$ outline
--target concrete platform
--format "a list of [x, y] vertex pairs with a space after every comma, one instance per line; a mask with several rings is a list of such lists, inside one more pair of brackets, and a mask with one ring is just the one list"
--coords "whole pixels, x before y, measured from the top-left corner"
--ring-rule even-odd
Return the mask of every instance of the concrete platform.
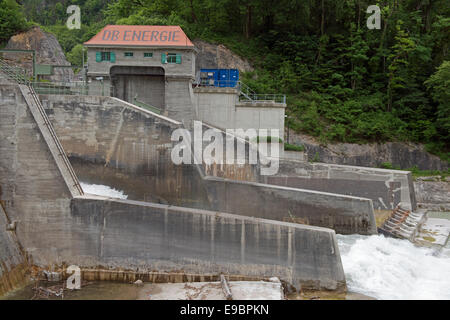
[[[163, 283], [145, 284], [140, 291], [138, 298], [140, 300], [226, 300], [222, 290], [221, 282], [198, 282], [196, 283]], [[233, 300], [283, 300], [284, 296], [281, 283], [277, 282], [251, 281], [234, 281], [228, 283], [233, 296]]]
[[438, 218], [432, 212], [426, 222], [422, 226], [421, 230], [416, 238], [416, 242], [419, 244], [429, 246], [437, 246], [444, 247], [449, 245], [450, 229], [450, 213], [441, 213]]

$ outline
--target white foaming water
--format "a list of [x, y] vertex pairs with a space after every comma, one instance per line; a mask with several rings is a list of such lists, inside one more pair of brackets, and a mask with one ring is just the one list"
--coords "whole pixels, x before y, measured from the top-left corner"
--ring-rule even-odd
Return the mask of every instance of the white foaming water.
[[91, 184], [80, 182], [80, 184], [84, 192], [87, 193], [96, 195], [122, 199], [127, 199], [128, 197], [129, 196], [125, 195], [123, 191], [117, 190], [108, 186], [104, 185]]
[[337, 235], [340, 252], [349, 291], [360, 293], [379, 299], [450, 299], [450, 249], [445, 248], [438, 257], [433, 255], [434, 249], [418, 247], [406, 240], [387, 238], [381, 235], [367, 236], [353, 235], [349, 236]]

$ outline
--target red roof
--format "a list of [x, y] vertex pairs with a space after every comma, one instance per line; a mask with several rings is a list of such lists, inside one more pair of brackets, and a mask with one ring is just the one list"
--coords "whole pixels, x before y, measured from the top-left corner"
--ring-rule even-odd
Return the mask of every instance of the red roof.
[[88, 41], [84, 43], [85, 45], [98, 46], [141, 46], [150, 47], [154, 46], [167, 47], [195, 47], [181, 28], [180, 26], [154, 26], [132, 25], [107, 25], [96, 35]]

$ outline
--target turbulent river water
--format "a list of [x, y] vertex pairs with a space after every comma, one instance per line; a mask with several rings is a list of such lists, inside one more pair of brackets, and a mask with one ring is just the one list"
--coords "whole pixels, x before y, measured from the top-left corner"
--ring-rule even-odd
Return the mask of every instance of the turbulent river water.
[[[445, 248], [437, 256], [435, 250], [416, 246], [408, 241], [390, 238], [379, 235], [370, 236], [350, 235], [337, 235], [340, 252], [349, 291], [356, 292], [379, 299], [450, 299], [450, 248]], [[87, 193], [124, 199], [128, 198], [123, 192], [104, 185], [81, 183], [83, 190]]]
[[387, 238], [380, 235], [366, 236], [353, 235], [349, 236], [337, 235], [338, 242], [349, 291], [361, 293], [379, 299], [450, 299], [450, 248], [445, 248], [437, 256], [434, 249], [419, 247], [406, 240]]
[[112, 198], [127, 199], [128, 195], [125, 195], [123, 191], [117, 190], [108, 186], [103, 185], [91, 184], [80, 182], [82, 188], [85, 193], [87, 193], [97, 195], [110, 197]]

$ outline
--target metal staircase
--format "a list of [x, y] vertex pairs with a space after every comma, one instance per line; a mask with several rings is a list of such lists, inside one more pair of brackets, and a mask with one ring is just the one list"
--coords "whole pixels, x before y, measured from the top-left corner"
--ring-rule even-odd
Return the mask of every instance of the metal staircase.
[[245, 84], [239, 80], [237, 87], [239, 91], [239, 98], [240, 102], [261, 103], [267, 102], [276, 103], [286, 104], [286, 96], [281, 94], [258, 94]]
[[7, 64], [4, 60], [0, 59], [0, 75], [10, 81], [19, 85], [19, 87], [40, 130], [66, 183], [73, 197], [74, 196], [84, 195], [81, 187], [78, 179], [59, 140], [47, 115], [35, 91], [24, 70], [18, 67], [14, 67]]
[[380, 228], [378, 228], [379, 233], [383, 234], [387, 236], [398, 238], [402, 238], [407, 239], [413, 242], [419, 231], [424, 222], [426, 221], [427, 217], [426, 211], [414, 213], [409, 210], [405, 209], [404, 210], [399, 204]]
[[29, 77], [26, 73], [25, 70], [20, 67], [14, 66], [11, 65], [7, 63], [1, 58], [0, 59], [0, 76], [12, 82], [19, 84], [28, 84], [29, 82]]

